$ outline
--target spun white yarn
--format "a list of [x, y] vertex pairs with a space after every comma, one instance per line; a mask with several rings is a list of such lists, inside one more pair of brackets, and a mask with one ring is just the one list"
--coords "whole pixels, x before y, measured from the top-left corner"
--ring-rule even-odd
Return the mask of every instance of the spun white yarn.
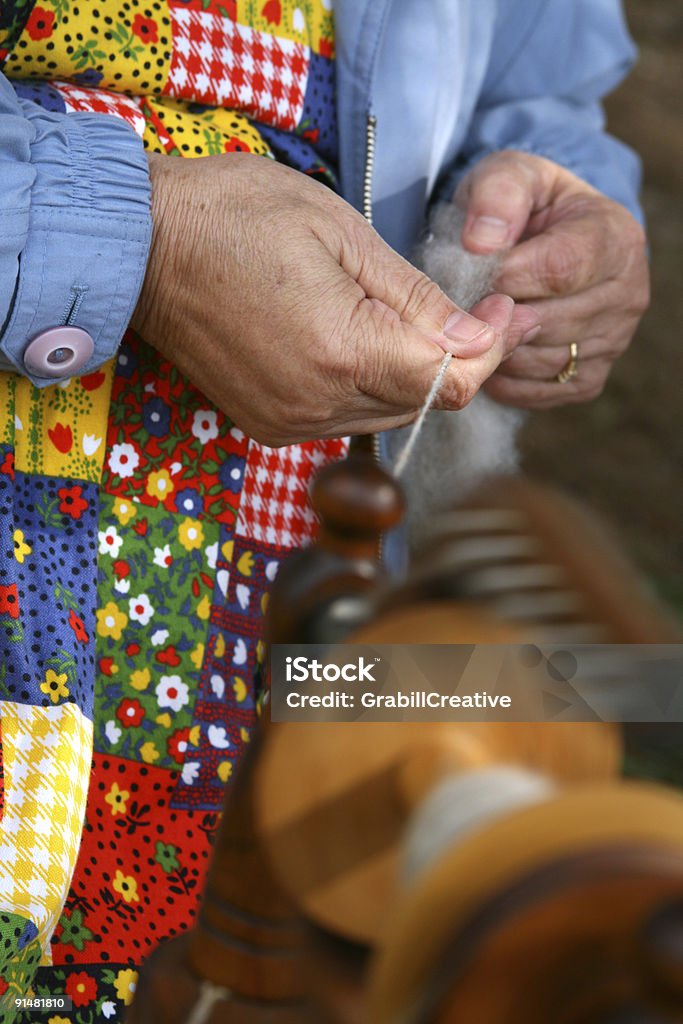
[[518, 809], [545, 801], [553, 795], [555, 788], [553, 781], [544, 776], [517, 766], [499, 765], [470, 771], [447, 778], [435, 786], [412, 816], [404, 838], [402, 854], [401, 879], [405, 886], [413, 885], [441, 855], [458, 844], [466, 836], [490, 822], [507, 815]]
[[[445, 356], [416, 424], [388, 433], [387, 438], [389, 458], [396, 471], [400, 467], [400, 474], [407, 497], [407, 525], [409, 546], [413, 550], [420, 547], [429, 537], [435, 516], [448, 509], [489, 476], [516, 471], [520, 465], [516, 439], [524, 414], [517, 410], [501, 406], [480, 392], [466, 408], [458, 412], [430, 411], [448, 365]], [[464, 250], [459, 241], [464, 219], [464, 213], [453, 203], [443, 203], [434, 209], [430, 222], [430, 233], [416, 252], [414, 262], [460, 306], [468, 309], [490, 292], [500, 263], [499, 255], [475, 255]]]
[[191, 1010], [185, 1024], [207, 1024], [212, 1015], [214, 1006], [219, 1002], [229, 1000], [233, 997], [229, 989], [214, 984], [206, 979], [203, 979], [200, 984], [200, 989], [197, 1000]]

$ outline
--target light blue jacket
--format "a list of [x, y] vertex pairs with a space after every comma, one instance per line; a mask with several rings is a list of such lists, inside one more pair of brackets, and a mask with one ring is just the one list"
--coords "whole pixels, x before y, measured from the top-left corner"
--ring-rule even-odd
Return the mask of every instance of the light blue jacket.
[[[335, 5], [341, 185], [344, 196], [361, 211], [371, 196], [374, 224], [389, 244], [409, 255], [424, 224], [426, 207], [433, 195], [450, 193], [465, 170], [488, 152], [510, 147], [553, 158], [638, 215], [639, 162], [632, 152], [604, 132], [600, 100], [625, 74], [636, 56], [617, 0], [337, 0]], [[17, 96], [9, 83], [0, 77], [0, 366], [24, 373], [23, 354], [29, 341], [42, 330], [70, 322], [90, 332], [96, 351], [81, 373], [88, 372], [113, 356], [132, 313], [143, 281], [151, 231], [148, 174], [142, 143], [122, 120], [98, 114], [52, 114]], [[377, 124], [373, 166], [368, 164], [368, 118]], [[31, 377], [39, 386], [56, 381]]]

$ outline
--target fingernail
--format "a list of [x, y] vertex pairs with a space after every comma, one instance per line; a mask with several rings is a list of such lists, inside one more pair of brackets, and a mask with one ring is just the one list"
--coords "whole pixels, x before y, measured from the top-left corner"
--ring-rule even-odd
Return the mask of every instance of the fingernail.
[[475, 243], [479, 246], [493, 249], [501, 246], [506, 242], [511, 226], [505, 221], [496, 217], [484, 216], [479, 216], [473, 222], [467, 231], [468, 241]]
[[472, 342], [490, 328], [489, 325], [461, 311], [458, 311], [451, 314], [448, 318], [443, 329], [443, 333], [449, 340], [462, 343], [466, 345]]
[[542, 329], [542, 324], [537, 324], [532, 328], [525, 333], [521, 338], [520, 344], [525, 344], [531, 341], [539, 335]]

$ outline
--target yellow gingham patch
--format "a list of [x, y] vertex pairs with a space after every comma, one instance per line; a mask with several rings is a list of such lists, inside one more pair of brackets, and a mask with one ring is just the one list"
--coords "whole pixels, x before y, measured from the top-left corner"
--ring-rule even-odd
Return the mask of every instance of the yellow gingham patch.
[[91, 768], [93, 725], [73, 702], [48, 709], [9, 702], [1, 702], [5, 810], [0, 823], [0, 908], [30, 919], [36, 925], [41, 946], [45, 949], [61, 913], [69, 888], [79, 849]]

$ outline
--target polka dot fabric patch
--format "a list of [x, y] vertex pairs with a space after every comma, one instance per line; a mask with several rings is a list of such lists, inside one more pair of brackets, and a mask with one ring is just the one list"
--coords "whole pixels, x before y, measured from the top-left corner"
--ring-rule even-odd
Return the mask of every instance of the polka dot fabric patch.
[[[0, 697], [47, 707], [74, 701], [91, 717], [93, 713], [92, 682], [95, 660], [95, 610], [97, 599], [95, 542], [98, 530], [99, 495], [94, 484], [29, 475], [16, 471], [12, 477], [0, 471]], [[6, 446], [0, 446], [0, 464], [9, 465], [12, 451]]]
[[172, 42], [170, 13], [164, 0], [156, 0], [148, 4], [125, 0], [39, 0], [6, 62], [6, 72], [9, 77], [70, 79], [79, 85], [100, 87], [140, 95], [161, 92], [166, 84], [171, 61]]
[[94, 960], [138, 964], [159, 942], [184, 930], [195, 916], [219, 815], [167, 810], [168, 804], [177, 777], [176, 773], [97, 753], [93, 762], [91, 789], [82, 841], [72, 885], [71, 892], [52, 941], [52, 956], [54, 964], [88, 964]]
[[233, 152], [243, 152], [258, 155], [272, 155], [262, 135], [243, 114], [217, 107], [209, 107], [184, 101], [166, 99], [162, 101], [149, 99], [144, 108], [150, 122], [150, 130], [144, 136], [149, 149], [155, 139], [161, 139], [166, 152], [174, 152], [185, 157], [193, 157]]

